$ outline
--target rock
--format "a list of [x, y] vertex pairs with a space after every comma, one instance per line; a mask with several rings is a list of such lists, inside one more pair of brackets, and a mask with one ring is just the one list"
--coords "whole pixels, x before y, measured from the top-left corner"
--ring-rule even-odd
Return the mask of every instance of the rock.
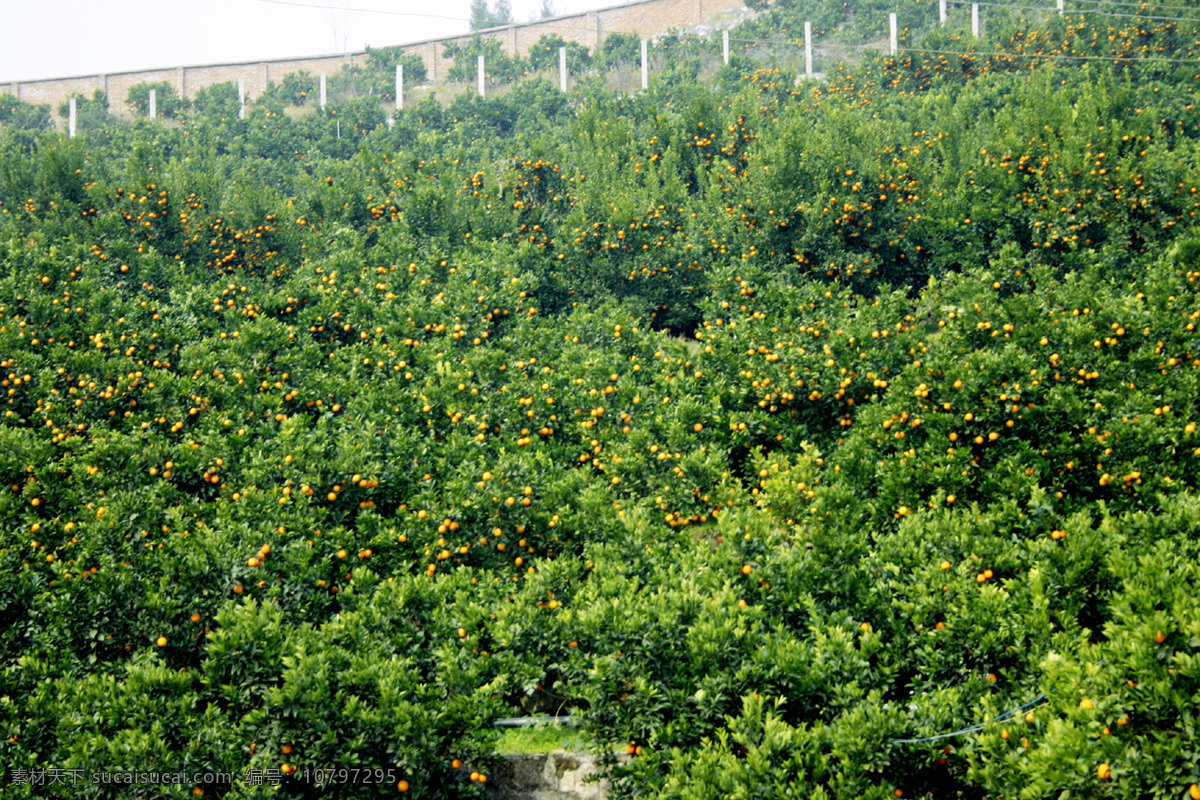
[[557, 751], [549, 754], [520, 754], [503, 756], [502, 766], [489, 778], [485, 795], [490, 800], [605, 800], [610, 784], [605, 780], [587, 780], [602, 771], [599, 759], [596, 755]]

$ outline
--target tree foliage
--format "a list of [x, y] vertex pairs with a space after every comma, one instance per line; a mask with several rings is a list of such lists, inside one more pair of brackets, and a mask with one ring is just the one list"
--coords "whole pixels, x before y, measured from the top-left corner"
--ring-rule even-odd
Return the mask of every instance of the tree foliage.
[[[31, 784], [37, 770], [235, 772], [233, 787], [161, 786], [162, 796], [308, 796], [320, 770], [371, 770], [324, 789], [332, 797], [480, 797], [496, 768], [494, 718], [570, 710], [605, 764], [616, 797], [1181, 797], [1194, 786], [1200, 447], [1200, 296], [1200, 128], [1192, 66], [1136, 58], [1190, 59], [1191, 27], [1071, 17], [992, 27], [986, 58], [876, 57], [803, 85], [742, 55], [705, 82], [714, 42], [667, 41], [671, 62], [641, 94], [618, 94], [591, 74], [566, 94], [541, 78], [517, 80], [501, 97], [427, 98], [394, 113], [382, 90], [395, 52], [346, 77], [325, 109], [304, 108], [313, 79], [294, 75], [236, 115], [228, 84], [198, 94], [170, 125], [109, 119], [69, 139], [39, 122], [47, 110], [3, 98], [0, 131], [0, 724], [12, 797], [74, 797], [75, 788]], [[964, 46], [955, 31], [924, 30], [931, 51]], [[1123, 57], [1059, 65], [1061, 49]], [[784, 3], [745, 25], [792, 23]], [[95, 797], [130, 796], [111, 784]]]

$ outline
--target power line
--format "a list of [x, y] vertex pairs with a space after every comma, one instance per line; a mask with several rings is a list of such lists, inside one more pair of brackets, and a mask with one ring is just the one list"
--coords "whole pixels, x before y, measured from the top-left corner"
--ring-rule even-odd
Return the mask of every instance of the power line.
[[1090, 2], [1098, 5], [1124, 7], [1137, 8], [1165, 8], [1185, 12], [1193, 10], [1185, 7], [1152, 3], [1142, 3], [1120, 2], [1116, 0], [1081, 0], [1084, 2]]
[[1004, 3], [978, 2], [973, 2], [972, 5], [977, 5], [983, 7], [989, 7], [1002, 8], [1016, 10], [1025, 10], [1042, 11], [1051, 14], [1057, 14], [1057, 7], [1016, 5]]
[[[919, 739], [892, 739], [892, 745], [915, 745], [925, 741], [936, 741], [940, 739], [948, 739], [952, 736], [960, 736], [966, 733], [973, 733], [983, 729], [982, 724], [974, 724], [969, 728], [964, 728], [948, 733], [941, 733], [934, 736], [923, 736]], [[1027, 708], [1046, 699], [1045, 691], [1024, 705], [1020, 705], [1010, 711], [1005, 711], [991, 722], [999, 722]]]
[[1200, 64], [1200, 59], [1180, 59], [1122, 56], [1098, 56], [1055, 54], [1024, 53], [1000, 51], [989, 52], [985, 51], [969, 52], [934, 50], [926, 50], [918, 48], [899, 48], [904, 52], [924, 54], [935, 54], [1008, 58], [1024, 58], [1050, 60], [1061, 59], [1082, 60], [1142, 62], [1159, 63]]
[[1089, 9], [1068, 10], [1067, 15], [1076, 14], [1082, 16], [1086, 14], [1090, 14], [1108, 17], [1148, 20], [1183, 22], [1188, 22], [1195, 23], [1200, 22], [1200, 18], [1188, 18], [1157, 16], [1151, 15], [1108, 12], [1102, 10], [1087, 8]]

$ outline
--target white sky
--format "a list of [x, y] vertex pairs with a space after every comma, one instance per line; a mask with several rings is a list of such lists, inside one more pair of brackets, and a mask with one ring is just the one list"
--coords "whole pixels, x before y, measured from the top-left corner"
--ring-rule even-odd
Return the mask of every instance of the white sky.
[[[471, 0], [171, 0], [0, 0], [0, 28], [5, 42], [0, 47], [0, 83], [146, 69], [338, 53], [466, 33]], [[558, 15], [621, 4], [622, 0], [553, 0], [552, 5]], [[514, 20], [520, 23], [538, 15], [542, 0], [511, 0]]]

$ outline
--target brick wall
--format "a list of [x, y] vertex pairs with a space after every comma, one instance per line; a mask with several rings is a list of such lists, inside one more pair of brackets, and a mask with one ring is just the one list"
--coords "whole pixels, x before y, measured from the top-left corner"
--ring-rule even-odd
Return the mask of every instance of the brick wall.
[[[0, 83], [0, 93], [10, 92], [25, 102], [50, 105], [53, 112], [74, 93], [90, 97], [96, 89], [106, 91], [113, 113], [129, 113], [124, 102], [130, 87], [143, 82], [169, 81], [183, 97], [190, 97], [200, 88], [217, 83], [244, 80], [247, 97], [258, 96], [272, 82], [278, 82], [287, 74], [304, 70], [316, 75], [336, 73], [343, 65], [366, 63], [366, 52], [242, 63], [192, 66], [44, 80]], [[524, 55], [543, 35], [556, 33], [567, 41], [576, 41], [594, 50], [609, 33], [635, 33], [648, 37], [708, 22], [734, 9], [745, 7], [742, 0], [635, 0], [624, 5], [489, 30], [485, 37], [499, 41], [507, 52]], [[444, 77], [451, 63], [441, 57], [446, 43], [470, 41], [471, 35], [406, 44], [404, 49], [421, 57], [432, 82]]]

